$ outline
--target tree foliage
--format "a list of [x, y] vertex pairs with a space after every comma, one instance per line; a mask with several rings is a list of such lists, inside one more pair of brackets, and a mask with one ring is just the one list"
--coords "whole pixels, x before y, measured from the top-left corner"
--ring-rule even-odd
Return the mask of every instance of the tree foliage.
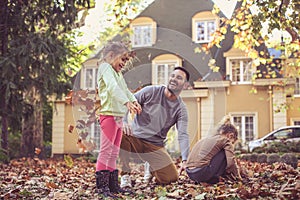
[[[234, 47], [246, 52], [248, 56], [254, 60], [254, 67], [272, 62], [274, 58], [263, 51], [258, 50], [260, 45], [264, 44], [269, 48], [273, 48], [282, 52], [280, 57], [285, 63], [282, 70], [284, 74], [289, 71], [294, 73], [288, 73], [283, 75], [290, 76], [299, 76], [300, 58], [299, 60], [300, 40], [299, 34], [300, 28], [300, 21], [299, 16], [300, 6], [298, 0], [261, 0], [257, 1], [253, 0], [239, 0], [237, 8], [234, 13], [233, 17], [230, 19], [223, 18], [220, 28], [215, 32], [213, 41], [208, 46], [207, 51], [214, 45], [219, 46], [221, 41], [225, 39], [228, 28], [235, 33], [234, 40]], [[276, 30], [282, 33], [281, 40], [277, 41], [272, 40], [273, 33]], [[213, 12], [217, 13], [221, 10], [215, 6]], [[268, 78], [276, 78], [271, 73]], [[263, 76], [258, 74], [258, 78]]]
[[41, 0], [29, 0], [15, 1], [5, 0], [1, 2], [0, 35], [0, 45], [1, 49], [0, 54], [0, 75], [1, 73], [0, 88], [1, 94], [0, 98], [1, 108], [0, 112], [2, 133], [1, 138], [2, 140], [1, 147], [7, 150], [7, 136], [9, 130], [20, 130], [22, 121], [22, 150], [23, 155], [33, 155], [35, 146], [42, 148], [43, 131], [42, 126], [43, 121], [42, 112], [43, 105], [47, 102], [48, 98], [54, 94], [62, 95], [70, 85], [70, 70], [79, 66], [83, 58], [84, 52], [76, 44], [74, 38], [75, 34], [74, 29], [82, 25], [82, 20], [77, 20], [77, 15], [79, 11], [88, 9], [94, 6], [94, 1], [86, 0], [43, 1]]

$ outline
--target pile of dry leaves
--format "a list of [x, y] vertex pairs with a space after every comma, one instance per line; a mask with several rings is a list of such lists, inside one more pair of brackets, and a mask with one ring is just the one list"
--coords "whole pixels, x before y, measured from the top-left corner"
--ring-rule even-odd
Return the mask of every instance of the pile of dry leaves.
[[[240, 160], [239, 164], [247, 170], [248, 177], [241, 182], [234, 182], [227, 180], [214, 185], [204, 184], [196, 184], [187, 177], [185, 173], [182, 174], [178, 182], [165, 186], [156, 185], [153, 181], [148, 184], [143, 183], [143, 165], [139, 163], [133, 172], [134, 188], [135, 194], [131, 196], [120, 196], [120, 199], [220, 199], [300, 199], [300, 168], [294, 169], [289, 165], [282, 163], [275, 163], [271, 165]], [[9, 164], [0, 164], [0, 199], [102, 199], [95, 193], [95, 178], [94, 176], [95, 164], [84, 158], [79, 158], [75, 159], [66, 155], [64, 159], [49, 159], [45, 160], [25, 158], [11, 161]]]

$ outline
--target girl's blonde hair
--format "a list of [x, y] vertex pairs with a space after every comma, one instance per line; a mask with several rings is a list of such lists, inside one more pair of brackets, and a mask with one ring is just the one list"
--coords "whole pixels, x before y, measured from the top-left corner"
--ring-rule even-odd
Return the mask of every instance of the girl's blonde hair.
[[123, 42], [119, 41], [111, 41], [107, 43], [103, 48], [101, 52], [101, 58], [105, 60], [105, 59], [107, 56], [109, 52], [113, 52], [116, 56], [117, 55], [121, 54], [125, 52], [129, 52], [129, 50], [127, 46]]
[[115, 56], [116, 57], [122, 54], [125, 54], [127, 61], [124, 67], [123, 66], [123, 70], [127, 70], [133, 67], [133, 61], [136, 59], [135, 52], [130, 50], [129, 48], [129, 44], [121, 41], [109, 41], [103, 48], [100, 53], [101, 53], [100, 56], [101, 54], [99, 61], [98, 60], [98, 65], [103, 62], [107, 62], [107, 57], [110, 52], [113, 52]]

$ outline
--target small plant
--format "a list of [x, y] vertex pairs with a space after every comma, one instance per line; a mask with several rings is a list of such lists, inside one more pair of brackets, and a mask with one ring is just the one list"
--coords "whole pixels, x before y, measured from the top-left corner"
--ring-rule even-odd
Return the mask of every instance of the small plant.
[[156, 187], [154, 191], [155, 191], [156, 195], [159, 197], [165, 197], [167, 195], [167, 191], [165, 187], [159, 186], [157, 187]]
[[267, 155], [263, 153], [262, 154], [258, 154], [257, 157], [257, 162], [262, 163], [267, 163]]
[[281, 162], [283, 162], [290, 165], [294, 168], [296, 169], [298, 164], [298, 160], [296, 156], [294, 154], [290, 153], [285, 153], [285, 154], [281, 156]]
[[270, 164], [272, 164], [276, 162], [280, 162], [280, 155], [279, 155], [276, 153], [271, 153], [273, 154], [268, 155], [267, 159], [267, 163]]

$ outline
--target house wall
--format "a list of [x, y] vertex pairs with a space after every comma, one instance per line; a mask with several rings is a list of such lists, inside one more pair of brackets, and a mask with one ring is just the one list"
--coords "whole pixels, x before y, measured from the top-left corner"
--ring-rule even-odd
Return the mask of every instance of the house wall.
[[200, 139], [209, 135], [213, 129], [214, 127], [215, 122], [214, 121], [214, 114], [215, 110], [214, 103], [214, 95], [212, 91], [210, 90], [209, 90], [207, 98], [202, 98], [201, 101], [201, 134]]
[[293, 125], [293, 120], [300, 121], [300, 97], [295, 97], [294, 99], [290, 99], [288, 100], [290, 104], [290, 106], [288, 110], [287, 111], [287, 125]]
[[55, 154], [59, 154], [64, 153], [64, 142], [65, 136], [64, 138], [65, 131], [64, 133], [65, 127], [65, 103], [63, 102], [56, 102], [55, 105], [53, 112], [52, 125], [52, 155]]
[[198, 128], [199, 117], [198, 112], [199, 107], [198, 107], [196, 98], [183, 98], [183, 100], [185, 103], [187, 107], [188, 113], [188, 131], [190, 138], [190, 143], [192, 147], [199, 139], [198, 136], [198, 131], [200, 131]]
[[75, 121], [74, 119], [72, 105], [67, 104], [63, 101], [59, 101], [55, 103], [55, 108], [53, 114], [53, 121], [52, 142], [52, 155], [59, 154], [65, 154], [67, 153], [76, 154], [79, 152], [76, 144], [77, 144], [78, 137], [76, 128], [74, 128], [73, 132], [69, 133], [68, 129], [68, 125], [74, 125], [75, 127]]
[[69, 124], [76, 125], [75, 121], [74, 116], [73, 106], [69, 104], [65, 104], [65, 113], [66, 113], [65, 117], [64, 138], [64, 152], [67, 153], [73, 153], [75, 154], [79, 152], [77, 145], [78, 136], [76, 128], [73, 129], [75, 130], [71, 133], [68, 132], [68, 126]]
[[260, 137], [264, 136], [267, 133], [271, 131], [270, 124], [270, 108], [269, 95], [268, 90], [264, 87], [256, 87], [257, 92], [256, 94], [250, 93], [252, 86], [250, 85], [232, 85], [228, 90], [227, 96], [226, 113], [245, 113], [249, 112], [257, 114], [257, 136]]

